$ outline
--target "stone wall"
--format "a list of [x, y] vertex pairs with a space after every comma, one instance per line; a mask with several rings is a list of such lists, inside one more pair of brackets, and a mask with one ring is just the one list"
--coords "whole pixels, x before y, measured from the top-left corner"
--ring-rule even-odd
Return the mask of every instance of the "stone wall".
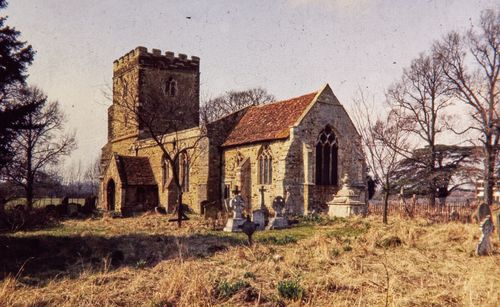
[[[259, 190], [262, 186], [267, 190], [264, 194], [265, 198], [264, 200], [267, 208], [272, 211], [271, 206], [273, 199], [277, 196], [285, 196], [284, 182], [286, 162], [285, 161], [288, 148], [288, 141], [276, 140], [276, 141], [225, 148], [223, 156], [223, 183], [230, 186], [231, 191], [238, 185], [247, 208], [247, 213], [260, 208], [261, 199]], [[272, 155], [272, 183], [269, 185], [263, 185], [258, 182], [259, 167], [258, 162], [258, 158], [261, 151], [267, 144]]]
[[[196, 142], [198, 145], [195, 150], [190, 150], [188, 154], [190, 159], [189, 178], [189, 190], [183, 193], [183, 202], [187, 204], [196, 211], [199, 211], [199, 203], [207, 198], [206, 184], [208, 179], [208, 160], [207, 155], [208, 139], [203, 137], [199, 128], [184, 130], [176, 134], [170, 134], [163, 137], [167, 150], [172, 151], [172, 142], [175, 138], [179, 148], [185, 148], [190, 147]], [[159, 203], [167, 208], [173, 209], [177, 198], [177, 188], [172, 180], [172, 175], [171, 166], [169, 166], [169, 177], [165, 185], [163, 185], [163, 178], [162, 163], [163, 153], [160, 147], [151, 139], [143, 139], [135, 142], [134, 145], [137, 149], [137, 155], [140, 156], [148, 157], [158, 186]]]
[[[315, 172], [316, 168], [315, 149], [318, 136], [328, 123], [333, 129], [338, 141], [338, 176], [340, 185], [340, 179], [344, 173], [348, 174], [353, 186], [363, 188], [365, 185], [366, 169], [361, 146], [361, 139], [349, 116], [328, 86], [320, 95], [307, 113], [296, 127], [292, 128], [290, 140], [291, 143], [287, 158], [285, 187], [291, 191], [289, 202], [294, 205], [296, 210], [309, 211], [314, 207], [319, 207], [329, 201], [333, 200], [334, 195], [340, 187], [336, 186], [325, 186], [315, 185]], [[360, 197], [364, 199], [364, 194]]]

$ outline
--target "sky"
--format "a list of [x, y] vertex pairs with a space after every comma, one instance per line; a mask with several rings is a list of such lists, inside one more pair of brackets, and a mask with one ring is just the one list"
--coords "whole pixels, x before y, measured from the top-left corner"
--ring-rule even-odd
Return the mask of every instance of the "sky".
[[362, 89], [374, 97], [382, 108], [385, 90], [401, 76], [402, 72], [419, 53], [427, 51], [435, 40], [452, 30], [462, 31], [478, 20], [483, 9], [500, 7], [500, 1], [478, 0], [386, 1], [366, 0], [212, 1], [179, 1], [151, 0], [147, 1], [109, 0], [10, 0], [7, 8], [0, 14], [9, 16], [7, 24], [22, 32], [21, 39], [32, 45], [36, 52], [34, 63], [30, 66], [28, 83], [42, 88], [51, 100], [58, 100], [67, 116], [66, 130], [76, 132], [78, 148], [65, 163], [71, 165], [80, 161], [86, 166], [99, 156], [101, 147], [107, 142], [107, 108], [111, 102], [102, 94], [111, 83], [113, 61], [138, 46], [201, 57], [201, 98], [207, 99], [231, 90], [240, 90], [260, 86], [276, 96], [278, 100], [294, 97], [320, 89], [325, 83], [329, 84], [342, 104], [349, 110], [358, 90]]

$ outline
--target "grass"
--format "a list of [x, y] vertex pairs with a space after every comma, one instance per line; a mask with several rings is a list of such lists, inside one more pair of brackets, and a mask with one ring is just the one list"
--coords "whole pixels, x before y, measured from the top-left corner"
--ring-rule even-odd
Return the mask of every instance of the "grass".
[[475, 257], [473, 252], [480, 235], [479, 226], [454, 223], [434, 224], [422, 219], [410, 220], [391, 218], [389, 225], [383, 225], [378, 218], [328, 219], [321, 217], [303, 221], [292, 229], [257, 232], [254, 236], [254, 246], [246, 246], [246, 235], [213, 231], [196, 217], [179, 230], [163, 216], [145, 215], [140, 217], [121, 219], [107, 218], [63, 221], [58, 227], [0, 235], [1, 270], [8, 272], [0, 282], [0, 306], [209, 306], [214, 305], [237, 306], [255, 305], [272, 306], [280, 305], [341, 306], [362, 305], [384, 306], [387, 295], [389, 306], [497, 306], [500, 299], [500, 243], [497, 235], [492, 239], [496, 253], [488, 257]]

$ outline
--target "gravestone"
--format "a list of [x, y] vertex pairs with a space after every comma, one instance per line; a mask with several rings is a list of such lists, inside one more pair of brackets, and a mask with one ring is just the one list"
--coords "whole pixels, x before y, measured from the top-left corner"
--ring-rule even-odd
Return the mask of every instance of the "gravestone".
[[493, 222], [490, 216], [488, 216], [481, 222], [480, 226], [481, 232], [482, 230], [482, 235], [476, 249], [476, 255], [480, 256], [489, 255], [491, 252], [491, 245], [490, 238], [493, 232], [494, 228]]
[[245, 221], [242, 215], [244, 208], [244, 203], [243, 198], [239, 195], [240, 191], [239, 192], [237, 185], [233, 192], [235, 195], [230, 202], [230, 207], [233, 212], [233, 217], [229, 218], [224, 229], [223, 230], [227, 232], [238, 232], [242, 230], [239, 228]]
[[265, 217], [264, 211], [260, 209], [258, 210], [254, 210], [252, 215], [253, 217], [253, 222], [257, 224], [258, 224], [257, 229], [258, 230], [264, 230], [266, 226]]
[[488, 216], [492, 217], [490, 216], [492, 215], [490, 207], [485, 203], [483, 203], [478, 207], [477, 211], [476, 215], [477, 215], [478, 222], [482, 222]]
[[264, 193], [266, 190], [263, 186], [258, 190], [261, 194], [261, 202], [260, 207], [258, 210], [254, 210], [253, 213], [253, 221], [258, 225], [257, 229], [260, 230], [264, 230], [266, 226], [269, 216], [269, 212], [265, 206]]
[[284, 213], [285, 205], [285, 201], [283, 197], [279, 196], [277, 196], [273, 201], [272, 207], [273, 207], [275, 213], [274, 217], [270, 219], [269, 223], [266, 228], [267, 229], [281, 229], [289, 227], [289, 224], [286, 218], [283, 214]]

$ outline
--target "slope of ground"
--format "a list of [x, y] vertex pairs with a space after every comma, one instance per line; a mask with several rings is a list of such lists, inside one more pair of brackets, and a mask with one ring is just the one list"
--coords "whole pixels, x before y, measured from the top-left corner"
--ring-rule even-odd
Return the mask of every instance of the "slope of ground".
[[[57, 227], [34, 231], [0, 235], [0, 271], [4, 273], [0, 282], [0, 306], [198, 306], [223, 305], [230, 306], [249, 305], [278, 306], [283, 305], [340, 306], [366, 305], [415, 306], [496, 306], [500, 300], [500, 252], [487, 257], [474, 257], [474, 249], [480, 234], [478, 226], [454, 223], [444, 224], [431, 224], [424, 220], [391, 219], [389, 225], [382, 225], [378, 218], [328, 219], [303, 220], [296, 228], [256, 233], [254, 246], [248, 248], [244, 235], [213, 231], [196, 218], [178, 229], [163, 216], [145, 215], [140, 217], [121, 219], [109, 219], [67, 220]], [[494, 250], [500, 251], [500, 244], [497, 236], [493, 240]]]

